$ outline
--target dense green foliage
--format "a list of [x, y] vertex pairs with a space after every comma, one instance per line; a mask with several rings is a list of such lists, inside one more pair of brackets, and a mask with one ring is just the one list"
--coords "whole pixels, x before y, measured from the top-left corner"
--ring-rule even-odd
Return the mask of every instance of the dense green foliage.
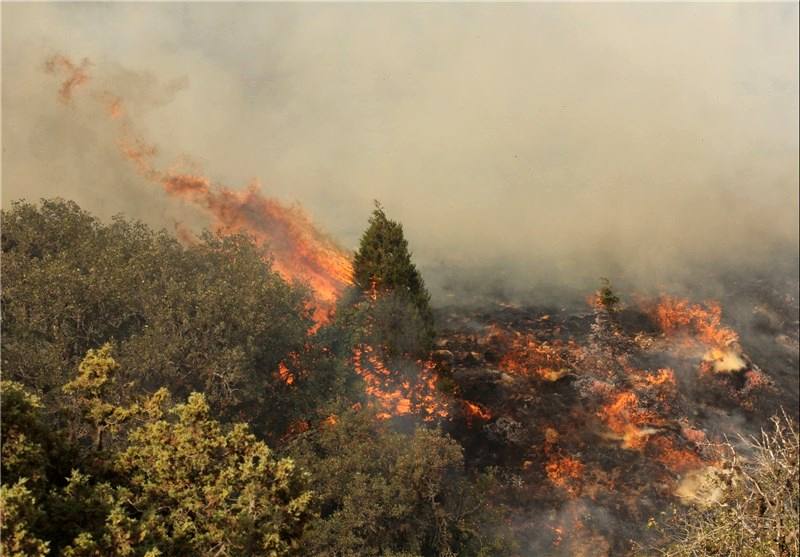
[[44, 517], [37, 500], [47, 485], [47, 465], [49, 458], [50, 437], [42, 417], [42, 405], [37, 397], [29, 393], [18, 383], [4, 381], [0, 386], [2, 421], [2, 454], [0, 459], [2, 463], [2, 485], [0, 489], [0, 537], [2, 541], [2, 554], [15, 557], [46, 555], [49, 544], [31, 531]]
[[12, 484], [3, 483], [0, 487], [0, 534], [2, 554], [8, 557], [40, 557], [48, 554], [49, 548], [49, 543], [39, 538], [30, 530], [39, 522], [44, 519], [43, 512], [37, 505], [36, 499], [26, 485], [26, 481], [22, 480]]
[[3, 214], [2, 364], [5, 377], [21, 382], [48, 396], [61, 387], [87, 350], [111, 341], [125, 376], [119, 380], [131, 384], [126, 393], [146, 393], [165, 385], [180, 399], [195, 391], [204, 392], [214, 412], [227, 418], [248, 419], [259, 430], [280, 429], [299, 412], [292, 404], [309, 406], [307, 401], [290, 398], [317, 389], [330, 389], [328, 384], [300, 387], [305, 380], [332, 381], [334, 374], [309, 376], [295, 370], [298, 381], [290, 393], [276, 375], [279, 363], [301, 366], [320, 355], [306, 353], [307, 330], [311, 325], [307, 293], [284, 282], [265, 262], [265, 254], [245, 238], [203, 236], [199, 243], [185, 248], [164, 232], [155, 232], [141, 224], [118, 218], [106, 226], [71, 202], [45, 201], [39, 206], [21, 202]]
[[296, 439], [290, 448], [290, 454], [310, 471], [319, 515], [310, 525], [304, 538], [306, 551], [315, 555], [385, 555], [394, 552], [406, 552], [416, 555], [455, 555], [496, 554], [502, 549], [495, 532], [486, 537], [482, 524], [496, 524], [486, 500], [490, 478], [484, 478], [482, 491], [470, 483], [465, 472], [461, 447], [450, 438], [435, 430], [418, 429], [411, 435], [393, 432], [364, 412], [348, 412], [340, 417], [335, 425], [310, 432]]
[[498, 530], [485, 501], [491, 478], [466, 473], [459, 444], [435, 429], [401, 433], [374, 418], [366, 405], [352, 407], [365, 399], [349, 355], [354, 342], [388, 343], [402, 356], [424, 350], [433, 333], [427, 294], [408, 253], [401, 228], [376, 210], [358, 264], [385, 287], [376, 298], [355, 290], [334, 323], [312, 334], [307, 291], [287, 283], [271, 270], [267, 255], [246, 238], [203, 236], [198, 243], [184, 247], [167, 234], [119, 217], [106, 225], [68, 201], [52, 200], [36, 205], [20, 202], [3, 213], [2, 370], [2, 555], [126, 556], [325, 555], [501, 555], [503, 546], [486, 533]]
[[[187, 403], [171, 407], [168, 420], [162, 408], [167, 392], [162, 390], [137, 408], [117, 409], [126, 414], [138, 414], [142, 424], [132, 430], [122, 444], [123, 450], [107, 455], [105, 479], [98, 481], [74, 469], [65, 486], [49, 488], [41, 484], [35, 492], [27, 487], [27, 478], [21, 478], [8, 487], [4, 478], [2, 499], [4, 553], [43, 551], [47, 545], [69, 556], [120, 555], [224, 555], [261, 554], [288, 555], [296, 550], [302, 529], [307, 520], [311, 493], [304, 489], [306, 478], [289, 459], [276, 460], [265, 444], [256, 440], [243, 423], [226, 429], [209, 417], [209, 409], [202, 394], [191, 394]], [[14, 391], [17, 387], [3, 383], [3, 394]], [[40, 541], [34, 530], [46, 535], [48, 542]]]

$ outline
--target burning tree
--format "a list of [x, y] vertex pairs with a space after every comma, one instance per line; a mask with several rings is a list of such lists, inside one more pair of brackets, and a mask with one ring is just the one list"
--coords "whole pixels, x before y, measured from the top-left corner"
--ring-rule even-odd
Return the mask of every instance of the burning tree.
[[333, 323], [321, 331], [321, 335], [333, 339], [332, 345], [338, 354], [350, 360], [355, 372], [364, 382], [364, 393], [382, 410], [377, 414], [380, 419], [411, 414], [422, 415], [427, 422], [447, 415], [446, 405], [437, 392], [438, 379], [433, 362], [427, 359], [434, 340], [433, 316], [429, 303], [430, 298], [420, 273], [412, 262], [401, 224], [388, 219], [382, 207], [377, 203], [354, 259], [353, 285], [340, 302]]

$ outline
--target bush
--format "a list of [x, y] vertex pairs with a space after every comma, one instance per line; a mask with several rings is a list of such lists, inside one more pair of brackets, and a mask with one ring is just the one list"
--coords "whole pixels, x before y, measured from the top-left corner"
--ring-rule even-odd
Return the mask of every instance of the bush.
[[[5, 378], [17, 381], [41, 394], [49, 406], [87, 351], [111, 342], [125, 375], [119, 382], [131, 382], [123, 391], [129, 394], [152, 392], [165, 384], [180, 399], [195, 391], [203, 391], [216, 414], [234, 420], [247, 417], [258, 429], [281, 430], [291, 394], [277, 376], [279, 364], [304, 351], [311, 321], [306, 290], [287, 284], [271, 267], [266, 253], [244, 237], [217, 238], [206, 233], [197, 244], [185, 248], [164, 231], [156, 232], [141, 224], [118, 218], [105, 225], [70, 201], [44, 199], [39, 206], [20, 201], [3, 213], [2, 365]], [[268, 410], [279, 405], [280, 413]]]
[[475, 482], [465, 472], [461, 446], [456, 441], [438, 431], [419, 428], [409, 434], [393, 432], [366, 411], [350, 412], [341, 415], [330, 425], [305, 433], [294, 441], [288, 451], [298, 463], [310, 472], [319, 516], [311, 522], [302, 542], [307, 554], [323, 556], [378, 556], [396, 554], [423, 555], [503, 555], [507, 548], [500, 541], [502, 526], [486, 500], [493, 484], [491, 476], [479, 476]]
[[798, 538], [798, 506], [800, 499], [800, 474], [798, 470], [798, 432], [796, 424], [785, 415], [772, 418], [772, 428], [761, 431], [760, 436], [742, 440], [743, 445], [738, 448], [728, 442], [721, 447], [724, 454], [719, 482], [722, 489], [721, 497], [679, 513], [661, 530], [667, 541], [663, 545], [648, 552], [673, 557], [690, 557], [712, 555], [746, 557], [787, 557], [800, 555], [800, 542]]
[[[310, 517], [312, 494], [307, 488], [308, 476], [289, 459], [279, 458], [242, 423], [226, 427], [212, 418], [204, 396], [193, 392], [185, 403], [171, 406], [165, 389], [128, 407], [116, 406], [101, 399], [111, 371], [118, 367], [106, 348], [88, 353], [78, 377], [67, 385], [84, 403], [78, 418], [89, 432], [103, 429], [119, 436], [103, 451], [97, 442], [75, 466], [63, 486], [34, 481], [35, 491], [26, 476], [19, 476], [19, 463], [32, 463], [31, 476], [39, 477], [37, 470], [45, 467], [45, 455], [29, 436], [37, 431], [38, 400], [15, 383], [3, 382], [3, 411], [4, 457], [9, 455], [9, 466], [3, 476], [0, 497], [3, 555], [15, 556], [55, 554], [67, 557], [212, 555], [219, 556], [269, 555], [284, 556], [299, 553], [299, 540]], [[106, 427], [124, 416], [132, 423], [125, 429]], [[102, 477], [95, 477], [85, 471], [90, 468], [101, 470]], [[103, 461], [102, 467], [92, 462], [92, 456]]]

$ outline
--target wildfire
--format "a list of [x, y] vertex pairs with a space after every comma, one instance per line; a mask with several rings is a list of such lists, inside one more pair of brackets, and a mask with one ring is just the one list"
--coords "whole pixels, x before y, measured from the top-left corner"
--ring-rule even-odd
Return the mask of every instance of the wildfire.
[[492, 415], [490, 411], [482, 407], [481, 405], [464, 400], [463, 400], [468, 421], [471, 421], [471, 419], [476, 418], [486, 421], [491, 419]]
[[731, 329], [721, 325], [722, 310], [719, 304], [713, 301], [702, 304], [691, 304], [688, 300], [675, 298], [664, 295], [661, 298], [654, 311], [654, 316], [658, 324], [664, 333], [669, 336], [679, 335], [690, 341], [696, 339], [707, 346], [720, 347], [728, 346], [738, 340], [738, 335]]
[[337, 424], [338, 422], [338, 416], [334, 414], [331, 414], [322, 421], [322, 425], [325, 427], [331, 427]]
[[[312, 291], [317, 305], [314, 317], [318, 323], [324, 320], [345, 287], [351, 283], [352, 267], [350, 255], [316, 227], [302, 209], [296, 206], [287, 206], [262, 194], [256, 181], [244, 190], [235, 190], [213, 183], [210, 178], [196, 173], [179, 172], [175, 167], [165, 170], [157, 167], [154, 160], [159, 150], [138, 135], [124, 108], [124, 98], [104, 90], [93, 97], [105, 107], [107, 115], [118, 123], [118, 150], [142, 177], [158, 185], [169, 195], [190, 203], [201, 209], [211, 218], [214, 231], [221, 235], [242, 234], [250, 236], [258, 245], [267, 248], [272, 256], [274, 269], [287, 280], [306, 283]], [[86, 59], [78, 66], [63, 56], [54, 56], [46, 64], [47, 72], [66, 75], [59, 94], [63, 102], [69, 102], [75, 88], [89, 80], [88, 67], [92, 64]]]
[[65, 74], [65, 78], [59, 90], [59, 99], [65, 104], [71, 102], [73, 90], [89, 81], [90, 77], [88, 73], [88, 69], [92, 63], [85, 57], [79, 65], [74, 63], [68, 58], [62, 55], [54, 55], [45, 62], [45, 70], [51, 74]]
[[567, 374], [570, 366], [566, 354], [578, 346], [570, 344], [565, 346], [558, 342], [554, 343], [540, 342], [530, 335], [517, 333], [511, 338], [499, 329], [493, 329], [491, 334], [494, 342], [506, 344], [499, 366], [503, 370], [513, 374], [536, 377], [541, 380], [551, 382], [559, 380]]
[[623, 448], [640, 450], [646, 444], [648, 437], [660, 431], [653, 427], [644, 427], [649, 423], [656, 423], [661, 421], [655, 413], [640, 407], [637, 395], [630, 391], [624, 391], [617, 394], [612, 401], [601, 408], [597, 414], [604, 422], [612, 433], [611, 438], [621, 440]]
[[393, 417], [414, 414], [422, 415], [425, 422], [449, 416], [449, 406], [436, 389], [436, 374], [433, 363], [429, 361], [418, 361], [414, 363], [414, 371], [405, 378], [401, 373], [387, 368], [377, 350], [371, 346], [365, 344], [354, 348], [352, 361], [355, 370], [365, 382], [365, 391], [380, 410], [377, 416], [381, 419], [388, 419]]
[[703, 356], [703, 361], [709, 363], [711, 370], [716, 373], [723, 373], [741, 371], [747, 367], [747, 363], [743, 360], [741, 356], [732, 350], [728, 350], [716, 347], [712, 347]]
[[292, 385], [294, 382], [294, 376], [288, 368], [285, 363], [281, 362], [279, 364], [278, 374], [281, 380], [288, 385]]
[[580, 481], [584, 473], [584, 465], [578, 460], [569, 456], [558, 456], [551, 459], [547, 464], [545, 468], [548, 479], [555, 485], [575, 495], [580, 491]]
[[661, 368], [654, 372], [650, 372], [646, 370], [628, 370], [627, 375], [633, 387], [639, 392], [646, 392], [653, 398], [661, 403], [661, 408], [665, 410], [669, 408], [677, 394], [677, 384], [674, 372], [671, 368]]
[[221, 187], [214, 188], [203, 176], [163, 174], [158, 180], [168, 194], [191, 202], [207, 210], [213, 219], [215, 232], [222, 234], [244, 233], [250, 235], [258, 244], [267, 246], [274, 257], [273, 265], [276, 271], [289, 280], [299, 280], [308, 284], [314, 292], [318, 301], [331, 308], [346, 285], [351, 283], [352, 268], [349, 255], [338, 247], [332, 240], [320, 232], [298, 206], [286, 207], [273, 199], [267, 198], [259, 192], [257, 184], [252, 184], [245, 190], [235, 191]]
[[652, 441], [653, 448], [658, 454], [657, 459], [669, 470], [679, 473], [683, 473], [701, 468], [706, 465], [699, 455], [691, 450], [676, 448], [673, 440], [665, 437], [660, 437]]

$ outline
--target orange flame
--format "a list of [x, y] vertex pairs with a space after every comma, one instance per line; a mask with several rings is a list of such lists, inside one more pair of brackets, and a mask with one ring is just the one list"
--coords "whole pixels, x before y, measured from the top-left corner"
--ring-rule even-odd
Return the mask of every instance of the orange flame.
[[570, 351], [578, 350], [577, 346], [571, 343], [565, 345], [559, 342], [551, 343], [538, 341], [532, 335], [516, 333], [513, 337], [494, 327], [490, 335], [494, 340], [507, 346], [499, 364], [500, 369], [513, 374], [535, 377], [545, 381], [556, 381], [568, 373], [569, 367], [567, 355]]
[[569, 456], [556, 456], [549, 461], [545, 467], [548, 478], [553, 484], [561, 488], [574, 495], [580, 491], [580, 487], [579, 483], [584, 473], [584, 465], [578, 460]]
[[[134, 167], [139, 174], [159, 186], [169, 195], [186, 201], [202, 209], [211, 217], [214, 231], [220, 234], [244, 234], [249, 236], [260, 246], [267, 247], [271, 253], [275, 270], [287, 280], [304, 282], [311, 288], [318, 306], [314, 316], [318, 323], [323, 321], [346, 286], [352, 283], [352, 267], [350, 255], [316, 227], [304, 212], [298, 206], [287, 206], [260, 193], [258, 184], [254, 183], [244, 190], [234, 190], [214, 183], [206, 176], [156, 168], [154, 160], [159, 150], [134, 133], [134, 127], [124, 109], [124, 101], [120, 96], [104, 91], [95, 95], [95, 99], [104, 105], [108, 115], [119, 122], [118, 148], [120, 152]], [[46, 65], [48, 72], [68, 74], [60, 90], [61, 99], [68, 103], [75, 88], [89, 80], [87, 69], [91, 64], [87, 59], [79, 66], [63, 56], [54, 56]]]
[[710, 346], [724, 347], [738, 340], [738, 335], [731, 329], [721, 325], [721, 317], [722, 311], [719, 303], [712, 301], [701, 304], [691, 304], [688, 300], [662, 296], [654, 312], [654, 316], [662, 331], [668, 336], [683, 335], [689, 338], [691, 334], [704, 344]]
[[469, 421], [472, 418], [477, 418], [483, 420], [489, 420], [493, 417], [489, 410], [482, 407], [478, 404], [474, 403], [464, 400], [463, 402], [464, 404], [468, 419]]
[[613, 400], [601, 408], [597, 413], [611, 431], [615, 439], [622, 440], [622, 448], [642, 450], [649, 436], [659, 431], [652, 427], [645, 427], [646, 424], [654, 424], [661, 421], [654, 413], [640, 407], [637, 395], [630, 391], [624, 391], [615, 395]]
[[279, 365], [278, 374], [281, 380], [288, 385], [292, 385], [294, 382], [294, 376], [292, 372], [288, 368], [284, 362], [280, 362]]
[[414, 413], [422, 415], [425, 422], [449, 416], [448, 404], [438, 393], [436, 386], [437, 380], [433, 362], [427, 361], [416, 361], [416, 375], [411, 379], [402, 377], [400, 373], [387, 368], [377, 351], [371, 345], [359, 345], [354, 349], [352, 358], [354, 369], [364, 380], [366, 392], [381, 411], [376, 416], [382, 420]]
[[338, 422], [338, 416], [335, 414], [331, 414], [322, 421], [322, 425], [325, 427], [330, 427], [335, 426]]
[[659, 452], [657, 459], [668, 469], [674, 472], [681, 473], [700, 468], [706, 465], [699, 455], [691, 450], [676, 448], [674, 442], [668, 438], [661, 437], [657, 439], [653, 440], [653, 446]]
[[80, 65], [73, 63], [69, 58], [62, 55], [54, 55], [45, 62], [45, 69], [49, 74], [65, 73], [65, 78], [59, 90], [59, 97], [62, 102], [66, 104], [72, 100], [73, 90], [89, 81], [90, 77], [88, 73], [88, 69], [92, 64], [86, 57], [81, 61]]

